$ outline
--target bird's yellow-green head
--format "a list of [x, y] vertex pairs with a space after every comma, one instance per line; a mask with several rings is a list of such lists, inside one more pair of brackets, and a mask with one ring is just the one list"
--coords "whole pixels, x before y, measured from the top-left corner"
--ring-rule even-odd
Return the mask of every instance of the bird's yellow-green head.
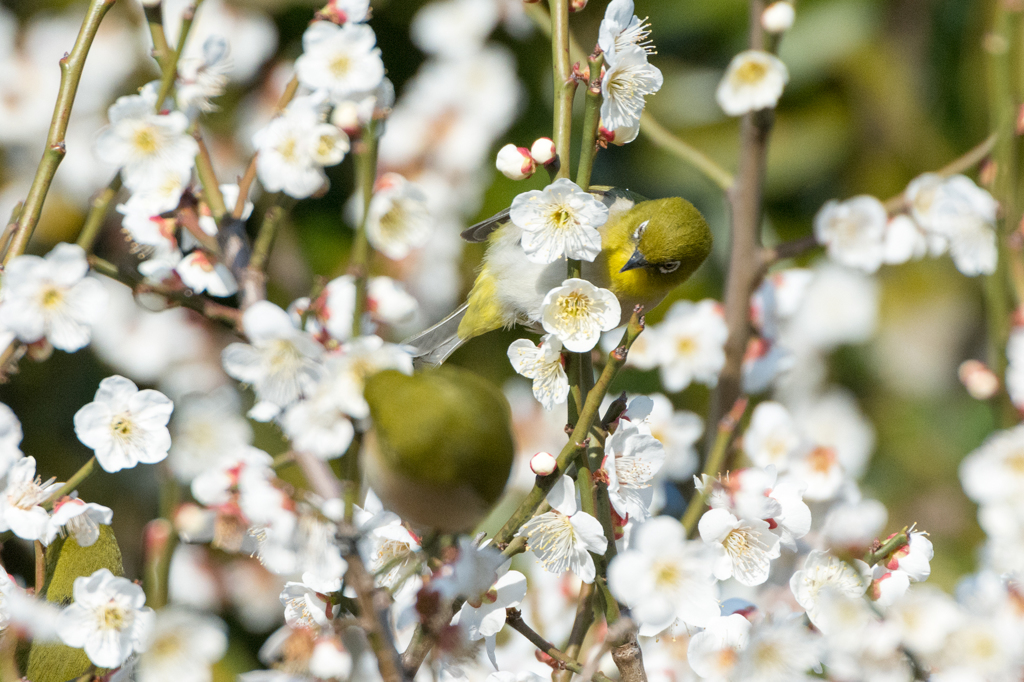
[[393, 370], [378, 373], [367, 380], [364, 394], [370, 409], [373, 428], [368, 437], [364, 464], [368, 480], [386, 506], [414, 525], [454, 532], [471, 530], [500, 498], [509, 477], [515, 452], [509, 405], [500, 391], [486, 380], [467, 370], [446, 366], [409, 376]]
[[612, 291], [620, 298], [657, 303], [670, 291], [690, 277], [709, 255], [712, 247], [712, 235], [707, 222], [693, 204], [679, 197], [642, 201], [613, 219], [614, 223], [604, 230], [604, 246]]

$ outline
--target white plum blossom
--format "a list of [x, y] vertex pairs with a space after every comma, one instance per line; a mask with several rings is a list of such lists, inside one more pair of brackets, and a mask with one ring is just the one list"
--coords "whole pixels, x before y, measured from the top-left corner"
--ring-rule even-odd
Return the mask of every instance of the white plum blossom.
[[470, 598], [465, 601], [453, 622], [458, 624], [464, 630], [470, 642], [485, 638], [488, 655], [496, 669], [498, 667], [495, 656], [496, 636], [506, 623], [506, 609], [519, 606], [527, 594], [527, 584], [525, 576], [517, 571], [507, 571], [484, 593]]
[[747, 646], [742, 650], [734, 669], [734, 679], [743, 682], [808, 682], [813, 678], [807, 672], [819, 666], [823, 647], [821, 638], [804, 625], [803, 618], [790, 616], [763, 620], [753, 626]]
[[318, 361], [323, 353], [323, 348], [307, 333], [296, 328], [286, 311], [267, 301], [258, 301], [245, 310], [241, 324], [251, 344], [233, 343], [223, 350], [222, 359], [225, 372], [237, 380], [252, 385], [259, 402], [254, 406], [255, 416], [268, 419], [303, 396], [311, 393], [324, 370]]
[[145, 605], [145, 596], [141, 587], [124, 578], [114, 576], [107, 568], [101, 568], [91, 575], [76, 578], [73, 587], [74, 602], [62, 612], [57, 627], [61, 641], [69, 646], [84, 649], [91, 662], [101, 668], [116, 668], [123, 664], [133, 652], [142, 652], [147, 645], [153, 629], [154, 611]]
[[145, 650], [139, 658], [135, 668], [136, 679], [140, 682], [169, 682], [173, 680], [190, 680], [196, 682], [210, 682], [213, 678], [213, 665], [223, 657], [227, 650], [228, 640], [225, 624], [218, 617], [193, 612], [174, 606], [158, 610]]
[[885, 258], [885, 239], [888, 221], [887, 211], [881, 202], [873, 196], [861, 195], [842, 202], [830, 201], [825, 204], [815, 217], [814, 232], [817, 241], [826, 246], [828, 256], [840, 264], [872, 273], [878, 270]]
[[614, 58], [609, 63], [601, 83], [603, 99], [600, 113], [602, 124], [607, 130], [615, 130], [635, 125], [639, 120], [645, 105], [644, 97], [660, 90], [664, 79], [660, 70], [648, 62], [648, 54], [643, 47], [633, 44], [617, 49]]
[[280, 418], [280, 424], [296, 450], [312, 454], [322, 459], [334, 458], [343, 455], [353, 440], [355, 429], [346, 411], [348, 402], [343, 393], [352, 389], [353, 385], [343, 374], [339, 377], [338, 373], [341, 363], [329, 360], [325, 366], [327, 372], [309, 396], [289, 406]]
[[384, 67], [373, 30], [365, 24], [347, 23], [342, 26], [326, 21], [314, 21], [303, 34], [303, 54], [296, 60], [295, 69], [300, 83], [312, 90], [326, 90], [334, 101], [342, 101], [355, 94], [364, 93], [376, 89], [384, 77]]
[[202, 57], [189, 56], [181, 58], [178, 65], [175, 100], [179, 108], [195, 118], [200, 112], [209, 113], [219, 108], [209, 100], [222, 95], [229, 81], [226, 72], [231, 69], [230, 47], [226, 39], [219, 35], [211, 35], [202, 42]]
[[846, 500], [832, 506], [821, 529], [822, 534], [831, 546], [850, 552], [862, 552], [868, 549], [883, 529], [888, 518], [888, 512], [883, 504], [877, 500], [869, 499]]
[[808, 555], [802, 570], [794, 572], [790, 580], [789, 585], [797, 603], [805, 609], [811, 622], [820, 628], [828, 619], [826, 611], [829, 605], [826, 595], [830, 595], [833, 600], [837, 598], [856, 599], [862, 598], [868, 586], [868, 576], [870, 571], [865, 563], [858, 560], [848, 563], [823, 551], [815, 550]]
[[653, 54], [654, 50], [648, 39], [650, 32], [649, 24], [644, 20], [639, 19], [634, 13], [635, 9], [633, 0], [612, 0], [606, 8], [604, 17], [600, 24], [598, 43], [605, 55], [607, 63], [614, 63], [620, 51], [631, 46], [639, 46], [649, 54]]
[[301, 582], [286, 582], [279, 598], [284, 607], [284, 615], [286, 623], [293, 628], [306, 628], [316, 630], [330, 626], [328, 614], [332, 606], [314, 589]]
[[56, 501], [53, 508], [53, 513], [48, 522], [45, 537], [41, 539], [43, 544], [50, 545], [59, 533], [71, 535], [80, 547], [88, 547], [92, 545], [99, 539], [100, 533], [99, 525], [110, 525], [113, 515], [112, 510], [105, 506], [93, 503], [87, 503], [77, 498], [64, 498]]
[[557, 337], [550, 334], [542, 336], [539, 347], [526, 339], [518, 339], [509, 346], [507, 353], [509, 360], [517, 373], [532, 380], [533, 394], [546, 410], [551, 410], [557, 405], [565, 402], [570, 389], [568, 379], [563, 366], [561, 354], [562, 344]]
[[760, 519], [739, 519], [726, 509], [714, 508], [706, 512], [699, 521], [698, 528], [702, 539], [716, 554], [714, 569], [715, 576], [721, 581], [732, 577], [743, 585], [752, 586], [760, 585], [767, 580], [772, 560], [780, 556], [780, 538], [769, 530], [769, 523]]
[[93, 402], [82, 407], [74, 416], [75, 433], [81, 442], [94, 451], [97, 461], [104, 470], [111, 473], [136, 466], [139, 462], [151, 464], [161, 461], [167, 456], [172, 441], [167, 426], [174, 407], [172, 401], [160, 392], [150, 389], [141, 390], [129, 379], [116, 375], [101, 381]]
[[367, 284], [367, 295], [369, 312], [372, 320], [388, 325], [398, 325], [405, 324], [413, 320], [419, 308], [419, 304], [415, 297], [409, 294], [400, 281], [386, 276], [370, 277]]
[[591, 194], [584, 191], [570, 179], [560, 178], [543, 190], [533, 190], [520, 194], [513, 200], [509, 215], [513, 223], [523, 231], [522, 246], [529, 260], [538, 263], [551, 263], [563, 258], [593, 261], [601, 251], [601, 236], [597, 229], [608, 220], [608, 208]]
[[674, 302], [657, 329], [659, 333], [657, 338], [661, 380], [666, 390], [673, 392], [681, 391], [694, 381], [710, 386], [716, 385], [718, 376], [725, 363], [724, 345], [728, 334], [721, 305], [712, 299], [706, 299], [698, 303], [682, 300]]
[[772, 401], [766, 401], [757, 405], [752, 414], [750, 422], [743, 438], [743, 449], [752, 462], [759, 467], [775, 466], [777, 471], [784, 472], [788, 468], [790, 460], [802, 444], [802, 438], [790, 413], [782, 404]]
[[631, 609], [633, 617], [641, 624], [641, 634], [656, 635], [677, 620], [691, 627], [704, 627], [720, 614], [711, 554], [702, 543], [687, 540], [681, 522], [667, 516], [658, 516], [637, 527], [628, 549], [616, 555], [608, 569], [608, 586], [613, 595]]
[[653, 480], [664, 464], [666, 456], [664, 445], [639, 426], [629, 421], [622, 420], [614, 434], [607, 438], [605, 459], [601, 467], [608, 474], [608, 493], [611, 504], [620, 517], [641, 521], [649, 517], [654, 494]]
[[281, 115], [275, 118], [265, 127], [255, 133], [252, 142], [257, 151], [257, 176], [266, 190], [272, 192], [281, 191], [297, 199], [309, 197], [320, 189], [328, 181], [322, 168], [340, 163], [350, 147], [347, 135], [334, 125], [323, 122], [323, 100], [317, 95], [295, 97]]
[[120, 97], [108, 110], [110, 125], [99, 132], [95, 144], [95, 152], [99, 159], [121, 168], [121, 175], [126, 186], [134, 192], [162, 184], [169, 174], [179, 177], [190, 172], [199, 149], [196, 141], [187, 131], [189, 119], [183, 112], [157, 113], [157, 97], [156, 84], [149, 84], [140, 94]]
[[220, 297], [233, 296], [238, 290], [238, 285], [229, 268], [224, 264], [213, 259], [203, 251], [197, 249], [182, 258], [174, 269], [181, 279], [183, 284], [197, 293], [206, 292], [209, 296]]
[[606, 551], [608, 542], [600, 522], [588, 513], [579, 511], [572, 479], [567, 476], [562, 476], [546, 497], [553, 510], [533, 517], [522, 526], [516, 534], [527, 538], [527, 550], [535, 554], [545, 570], [558, 574], [570, 570], [586, 583], [592, 583], [596, 575], [596, 568], [590, 552], [601, 555]]
[[[631, 402], [624, 416], [638, 425], [661, 443], [665, 451], [665, 460], [659, 474], [675, 481], [689, 480], [699, 462], [696, 445], [704, 430], [703, 420], [695, 413], [683, 410], [676, 410], [669, 399], [664, 395], [656, 393], [643, 397], [650, 402], [650, 409], [641, 415], [633, 413], [633, 405], [637, 399]], [[630, 351], [630, 357], [637, 344]]]
[[7, 473], [6, 487], [0, 495], [0, 530], [9, 530], [19, 537], [29, 540], [43, 540], [46, 536], [50, 516], [41, 505], [61, 486], [52, 478], [43, 483], [36, 475], [36, 460], [30, 456], [16, 461]]
[[542, 305], [541, 323], [545, 331], [558, 338], [566, 349], [572, 352], [587, 352], [596, 346], [602, 332], [617, 327], [621, 318], [621, 309], [618, 300], [612, 292], [596, 287], [585, 279], [569, 278], [545, 295]]
[[178, 400], [171, 427], [172, 443], [168, 458], [168, 464], [180, 482], [189, 483], [193, 478], [216, 464], [219, 460], [251, 444], [253, 437], [252, 427], [240, 414], [240, 397], [232, 387], [222, 386], [209, 393], [189, 393]]
[[424, 246], [433, 234], [434, 224], [428, 209], [427, 196], [421, 187], [397, 173], [391, 172], [383, 175], [376, 181], [373, 196], [370, 202], [366, 222], [366, 237], [374, 249], [393, 260], [403, 259], [414, 249]]
[[411, 375], [413, 371], [412, 356], [401, 346], [383, 341], [379, 336], [371, 335], [357, 337], [342, 345], [336, 353], [332, 353], [325, 361], [326, 373], [329, 378], [323, 380], [332, 385], [333, 399], [338, 409], [354, 419], [366, 419], [369, 415], [369, 407], [363, 396], [366, 379], [375, 373], [390, 369]]
[[21, 425], [15, 414], [7, 405], [0, 403], [0, 474], [5, 474], [16, 461], [22, 458], [23, 454], [19, 448], [23, 435]]
[[749, 645], [751, 623], [742, 615], [734, 613], [716, 618], [709, 622], [704, 630], [691, 637], [687, 649], [687, 659], [691, 668], [703, 679], [720, 680], [731, 679], [731, 674], [738, 661], [739, 653]]
[[7, 264], [0, 278], [0, 317], [3, 327], [11, 331], [23, 343], [33, 343], [45, 338], [53, 347], [69, 352], [76, 351], [89, 343], [92, 326], [100, 320], [107, 302], [107, 294], [98, 280], [87, 277], [89, 267], [84, 250], [80, 246], [63, 242], [58, 244], [44, 257], [29, 255], [16, 256]]
[[901, 214], [893, 217], [887, 222], [883, 246], [883, 254], [884, 262], [890, 264], [899, 264], [914, 260], [921, 260], [929, 251], [928, 236], [909, 216]]
[[751, 112], [775, 107], [789, 79], [788, 70], [783, 62], [773, 55], [762, 50], [747, 50], [736, 55], [730, 63], [716, 92], [717, 102], [729, 116], [739, 116]]
[[468, 598], [477, 596], [487, 591], [497, 580], [499, 567], [507, 561], [495, 547], [488, 545], [479, 548], [473, 538], [463, 537], [459, 540], [458, 554], [455, 561], [444, 565], [436, 574], [430, 585], [431, 589], [445, 598], [453, 598], [460, 596]]
[[985, 190], [964, 175], [956, 175], [946, 178], [928, 172], [913, 181], [906, 188], [906, 196], [913, 217], [938, 244], [948, 244], [955, 266], [965, 275], [991, 274], [996, 268], [997, 252], [995, 226], [999, 203]]

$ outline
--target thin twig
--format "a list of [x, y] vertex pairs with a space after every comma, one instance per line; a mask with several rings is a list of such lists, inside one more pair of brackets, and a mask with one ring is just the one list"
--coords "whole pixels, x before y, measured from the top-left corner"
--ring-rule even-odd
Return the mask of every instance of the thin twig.
[[46, 566], [45, 553], [43, 545], [38, 539], [34, 543], [35, 572], [34, 581], [35, 594], [41, 595], [45, 585], [46, 571]]
[[604, 55], [600, 53], [588, 57], [589, 76], [585, 98], [585, 107], [583, 128], [581, 132], [581, 148], [576, 183], [585, 191], [589, 189], [593, 166], [597, 152], [599, 148], [598, 133], [602, 100], [601, 81], [601, 73], [604, 63]]
[[[560, 650], [545, 639], [523, 621], [521, 612], [517, 609], [509, 608], [506, 612], [506, 624], [524, 636], [542, 652], [554, 660], [559, 668], [578, 673], [583, 672], [583, 666], [576, 660]], [[595, 673], [592, 678], [597, 682], [611, 682], [610, 678], [600, 673]]]
[[[254, 152], [243, 176], [238, 180], [239, 192], [238, 197], [232, 211], [233, 218], [240, 220], [243, 215], [252, 184], [255, 180], [257, 175], [257, 162], [258, 152]], [[275, 107], [275, 116], [281, 114], [295, 95], [298, 89], [299, 83], [297, 76], [293, 76], [284, 90]]]
[[[730, 243], [730, 258], [726, 285], [725, 312], [728, 334], [725, 349], [726, 360], [712, 398], [708, 423], [716, 423], [740, 395], [742, 379], [742, 365], [751, 331], [749, 319], [749, 303], [751, 295], [760, 283], [763, 272], [760, 231], [763, 211], [763, 196], [769, 136], [774, 120], [774, 109], [766, 109], [745, 114], [741, 122], [739, 167], [735, 183], [727, 193], [731, 209]], [[765, 44], [760, 20], [765, 4], [764, 0], [749, 0], [750, 47], [758, 50]], [[712, 445], [709, 433], [708, 450]]]
[[653, 117], [646, 109], [641, 116], [640, 123], [640, 131], [656, 146], [674, 155], [690, 165], [701, 173], [722, 190], [728, 191], [732, 188], [734, 181], [733, 176], [707, 155], [672, 133]]
[[108, 186], [96, 194], [91, 201], [89, 209], [76, 243], [88, 253], [92, 252], [96, 241], [104, 224], [109, 207], [115, 197], [122, 187], [122, 180], [119, 173], [111, 181]]
[[585, 404], [571, 438], [556, 458], [557, 470], [550, 475], [540, 478], [516, 511], [495, 536], [495, 544], [503, 546], [510, 542], [520, 528], [534, 513], [543, 502], [546, 495], [569, 466], [579, 451], [585, 448], [588, 435], [597, 418], [601, 403], [612, 381], [625, 362], [629, 349], [642, 331], [644, 326], [641, 306], [637, 306], [634, 310], [622, 340], [617, 348], [611, 352], [599, 379], [587, 397]]
[[553, 128], [553, 139], [559, 164], [556, 178], [568, 178], [570, 174], [571, 146], [572, 107], [577, 86], [577, 82], [572, 73], [570, 57], [570, 48], [568, 24], [569, 10], [569, 0], [550, 0], [550, 5], [553, 82], [555, 97]]
[[195, 0], [194, 4], [186, 9], [182, 17], [182, 21], [177, 45], [170, 59], [162, 65], [162, 74], [156, 104], [158, 112], [170, 93], [177, 75], [177, 66], [186, 44], [187, 38], [199, 8], [204, 0]]
[[[734, 433], [747, 408], [748, 400], [744, 397], [737, 399], [729, 413], [719, 423], [716, 437], [711, 451], [704, 467], [703, 474], [712, 478], [717, 477], [725, 464], [729, 447]], [[695, 491], [682, 518], [682, 522], [688, 537], [692, 536], [702, 513], [706, 500], [706, 494]]]
[[367, 228], [377, 170], [377, 125], [372, 119], [363, 130], [356, 154], [357, 193], [360, 198], [360, 217], [354, 237], [348, 272], [355, 280], [356, 297], [352, 325], [353, 336], [359, 337], [363, 332], [362, 323], [367, 306], [369, 267], [372, 250], [368, 241]]
[[96, 466], [97, 462], [94, 455], [62, 486], [48, 497], [41, 506], [48, 510], [52, 508], [53, 504], [61, 498], [73, 492], [79, 485], [96, 471]]
[[3, 262], [7, 264], [16, 256], [23, 254], [39, 220], [45, 199], [57, 169], [66, 153], [65, 136], [72, 108], [87, 56], [103, 18], [116, 0], [91, 0], [81, 28], [72, 50], [60, 60], [61, 79], [59, 91], [47, 137], [45, 150], [32, 182]]
[[[998, 138], [997, 134], [994, 133], [950, 163], [934, 172], [938, 175], [946, 177], [965, 172], [981, 162], [990, 155], [995, 147]], [[907, 208], [905, 191], [883, 202], [886, 209], [890, 214], [897, 213]]]
[[196, 157], [196, 168], [198, 177], [203, 190], [203, 196], [216, 222], [220, 224], [227, 211], [222, 193], [214, 170], [209, 151], [197, 124], [192, 134], [199, 147], [199, 151]]

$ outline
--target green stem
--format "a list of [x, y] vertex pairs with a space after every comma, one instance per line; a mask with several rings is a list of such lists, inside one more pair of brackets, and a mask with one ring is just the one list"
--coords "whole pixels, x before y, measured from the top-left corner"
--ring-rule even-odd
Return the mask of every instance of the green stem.
[[559, 165], [556, 178], [568, 178], [570, 174], [572, 107], [577, 84], [571, 70], [568, 23], [569, 11], [569, 0], [550, 0], [551, 14], [551, 29], [554, 102], [553, 136]]
[[625, 362], [629, 349], [642, 331], [644, 326], [641, 306], [636, 306], [620, 345], [611, 352], [600, 377], [588, 395], [583, 409], [568, 443], [564, 446], [557, 458], [557, 470], [550, 475], [540, 478], [517, 509], [495, 536], [495, 544], [501, 546], [508, 544], [522, 525], [529, 519], [543, 502], [546, 495], [581, 451], [596, 420], [603, 399], [612, 381]]
[[119, 173], [111, 182], [92, 199], [85, 221], [76, 242], [88, 253], [92, 252], [96, 241], [104, 224], [110, 205], [122, 186], [122, 180]]
[[163, 72], [165, 62], [170, 55], [171, 50], [167, 42], [163, 21], [162, 1], [151, 5], [143, 2], [143, 8], [147, 23], [154, 46], [153, 51], [153, 56], [161, 70]]
[[61, 79], [59, 91], [47, 137], [45, 149], [29, 190], [3, 262], [7, 264], [16, 256], [23, 254], [40, 217], [45, 199], [57, 169], [66, 154], [65, 136], [72, 108], [88, 53], [104, 16], [116, 0], [91, 0], [80, 31], [71, 52], [60, 60]]
[[602, 100], [601, 83], [601, 72], [604, 62], [604, 54], [599, 54], [588, 57], [589, 73], [589, 80], [585, 100], [585, 107], [583, 127], [581, 134], [581, 148], [576, 182], [584, 191], [589, 190], [593, 166], [599, 146], [598, 141], [598, 133]]
[[62, 486], [56, 491], [50, 495], [42, 505], [47, 510], [51, 509], [54, 503], [61, 498], [69, 494], [73, 491], [96, 470], [97, 459], [93, 456]]
[[213, 167], [211, 158], [207, 147], [197, 125], [193, 133], [194, 138], [199, 146], [199, 152], [196, 157], [196, 164], [197, 174], [203, 189], [203, 195], [218, 225], [228, 211]]
[[[717, 477], [726, 463], [728, 450], [734, 432], [746, 410], [748, 402], [745, 397], [740, 397], [735, 403], [730, 411], [720, 422], [715, 440], [702, 473], [712, 478]], [[703, 512], [706, 501], [706, 494], [695, 491], [682, 518], [682, 522], [688, 537], [691, 537]]]
[[367, 309], [367, 288], [371, 250], [367, 237], [366, 230], [377, 170], [377, 147], [376, 122], [372, 120], [362, 132], [360, 148], [357, 153], [356, 166], [358, 192], [361, 200], [361, 215], [354, 238], [348, 272], [355, 277], [356, 291], [356, 302], [353, 322], [353, 336], [359, 336], [362, 332], [362, 320]]
[[177, 45], [171, 57], [162, 66], [162, 74], [156, 102], [156, 108], [159, 112], [165, 100], [170, 93], [177, 75], [177, 66], [183, 51], [196, 14], [203, 0], [195, 0], [195, 4], [186, 10], [183, 16]]
[[734, 183], [733, 175], [726, 170], [704, 153], [692, 146], [673, 134], [656, 120], [648, 111], [643, 111], [640, 122], [640, 131], [656, 146], [674, 155], [694, 168], [724, 191], [729, 191]]

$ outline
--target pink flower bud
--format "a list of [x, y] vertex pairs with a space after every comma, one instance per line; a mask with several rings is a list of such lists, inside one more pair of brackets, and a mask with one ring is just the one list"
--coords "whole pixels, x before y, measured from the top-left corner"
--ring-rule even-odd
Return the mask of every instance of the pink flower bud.
[[557, 462], [555, 457], [549, 453], [541, 451], [535, 454], [530, 461], [530, 468], [537, 476], [547, 476], [553, 473], [557, 468]]
[[793, 25], [795, 17], [795, 10], [791, 2], [781, 0], [772, 4], [766, 8], [762, 14], [761, 19], [762, 26], [765, 31], [774, 34], [780, 34], [788, 30]]
[[581, 11], [586, 7], [588, 0], [570, 0], [569, 10], [573, 13]]
[[521, 180], [529, 177], [536, 171], [536, 163], [526, 148], [516, 146], [512, 144], [507, 144], [499, 150], [496, 161], [496, 168], [504, 175], [513, 180]]
[[554, 143], [550, 138], [543, 137], [537, 139], [531, 147], [530, 152], [531, 156], [538, 164], [547, 165], [556, 159], [556, 151]]
[[986, 400], [992, 397], [999, 390], [1000, 382], [996, 374], [983, 363], [976, 360], [967, 360], [960, 365], [958, 372], [959, 379], [973, 399]]

